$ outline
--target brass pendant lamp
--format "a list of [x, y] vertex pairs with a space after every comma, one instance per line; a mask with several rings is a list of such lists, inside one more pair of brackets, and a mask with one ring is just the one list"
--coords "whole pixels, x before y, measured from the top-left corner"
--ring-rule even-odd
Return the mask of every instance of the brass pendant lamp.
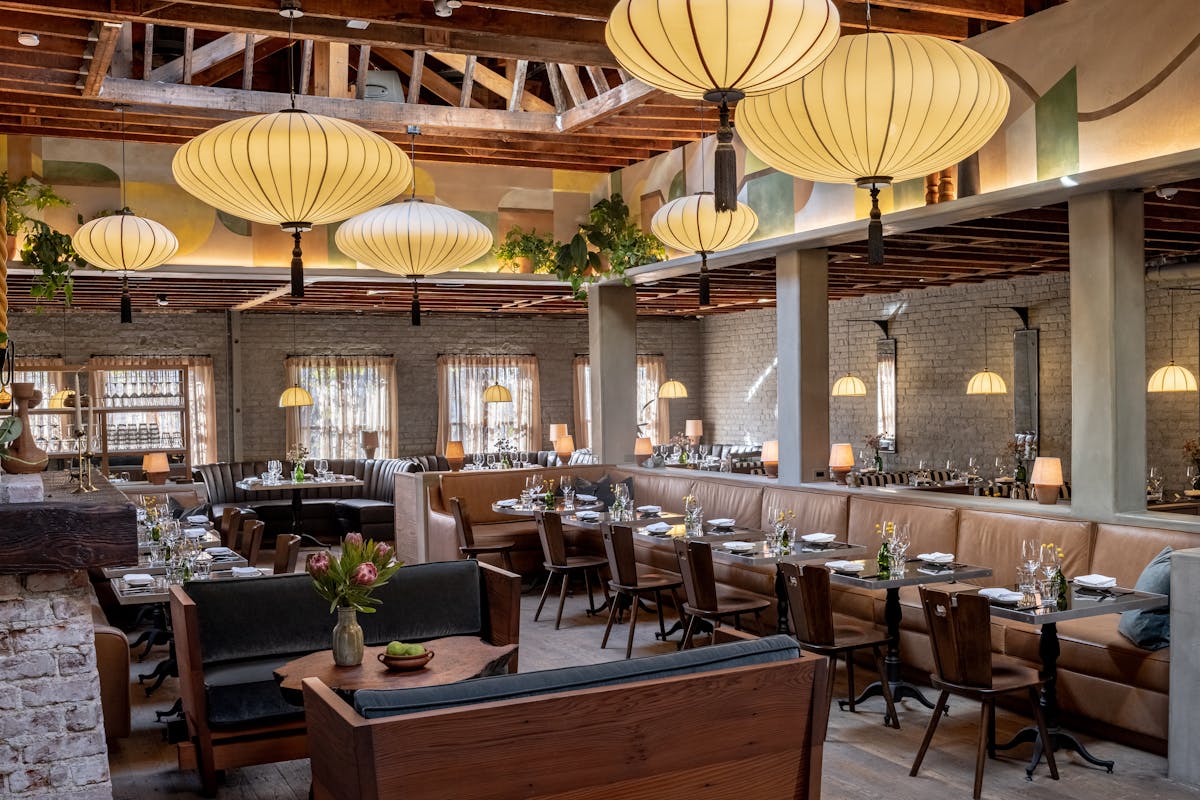
[[[253, 222], [278, 225], [294, 237], [291, 264], [291, 296], [304, 296], [302, 235], [316, 225], [334, 223], [385, 203], [402, 193], [414, 176], [409, 158], [390, 141], [353, 123], [296, 109], [294, 86], [290, 86], [290, 107], [282, 111], [230, 121], [210, 129], [181, 146], [172, 162], [173, 177], [182, 188], [214, 208]], [[293, 20], [303, 15], [299, 0], [282, 0], [280, 13], [289, 19], [289, 40]], [[288, 41], [289, 85], [291, 80], [292, 45]]]
[[737, 171], [729, 106], [740, 100], [769, 92], [795, 81], [816, 67], [831, 51], [840, 34], [840, 17], [831, 0], [618, 0], [605, 28], [606, 42], [621, 66], [642, 82], [679, 97], [719, 103], [721, 116], [715, 166], [715, 204], [718, 211], [733, 210], [737, 205]]
[[90, 221], [82, 225], [72, 237], [72, 244], [81, 257], [89, 263], [103, 270], [122, 271], [122, 291], [120, 305], [120, 323], [132, 323], [132, 305], [128, 285], [128, 272], [152, 269], [168, 261], [178, 251], [178, 240], [168, 228], [153, 220], [137, 216], [128, 208], [126, 194], [125, 135], [124, 108], [121, 108], [121, 144], [120, 209], [117, 213]]
[[[456, 269], [472, 262], [489, 252], [493, 244], [493, 235], [487, 227], [469, 215], [449, 207], [417, 200], [414, 180], [411, 196], [403, 202], [380, 207], [352, 217], [340, 226], [335, 236], [335, 244], [342, 252], [375, 269], [408, 277], [413, 283], [411, 321], [414, 326], [421, 325], [418, 278]], [[409, 126], [409, 135], [415, 138], [419, 133], [417, 126]]]
[[1170, 308], [1170, 359], [1168, 365], [1159, 368], [1151, 376], [1148, 382], [1147, 391], [1151, 393], [1193, 392], [1198, 390], [1197, 380], [1194, 374], [1186, 368], [1176, 364], [1174, 357], [1175, 329], [1174, 295], [1175, 289], [1168, 289]]
[[991, 138], [1005, 118], [1009, 104], [1009, 89], [1003, 76], [984, 56], [959, 44], [925, 35], [870, 32], [870, 5], [867, 4], [868, 33], [842, 37], [823, 64], [798, 81], [772, 94], [747, 99], [740, 107], [740, 133], [747, 147], [767, 164], [783, 172], [817, 182], [850, 183], [870, 190], [872, 205], [868, 230], [868, 252], [870, 264], [883, 264], [883, 234], [878, 198], [880, 187], [945, 169], [974, 153]]

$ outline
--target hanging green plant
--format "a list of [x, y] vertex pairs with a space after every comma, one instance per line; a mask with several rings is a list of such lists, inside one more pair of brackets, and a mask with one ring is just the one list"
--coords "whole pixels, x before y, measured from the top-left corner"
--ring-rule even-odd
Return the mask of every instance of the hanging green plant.
[[494, 250], [495, 256], [506, 269], [516, 272], [551, 273], [555, 271], [557, 250], [559, 245], [550, 234], [540, 234], [535, 230], [526, 231], [515, 225], [506, 235], [504, 240]]
[[618, 192], [596, 203], [589, 212], [588, 220], [571, 242], [559, 248], [556, 261], [558, 277], [571, 283], [575, 297], [582, 300], [585, 296], [584, 285], [603, 279], [620, 277], [630, 284], [624, 273], [630, 268], [661, 260], [666, 256], [662, 244], [652, 235], [641, 230], [633, 221], [628, 206]]
[[[11, 238], [26, 234], [20, 250], [21, 261], [41, 271], [30, 290], [31, 296], [47, 303], [53, 301], [60, 291], [68, 306], [73, 298], [73, 270], [86, 264], [76, 252], [69, 236], [58, 231], [43, 221], [29, 215], [35, 212], [42, 212], [49, 208], [70, 206], [70, 202], [55, 193], [52, 187], [35, 181], [27, 176], [15, 181], [10, 180], [8, 171], [0, 172], [0, 196], [6, 201], [5, 232]], [[10, 254], [4, 252], [3, 257], [7, 258]]]

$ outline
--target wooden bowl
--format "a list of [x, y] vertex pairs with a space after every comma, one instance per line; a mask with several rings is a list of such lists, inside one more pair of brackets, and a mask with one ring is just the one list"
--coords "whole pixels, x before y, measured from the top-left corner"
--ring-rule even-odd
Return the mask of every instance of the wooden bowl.
[[412, 656], [389, 656], [385, 653], [378, 653], [378, 660], [390, 671], [412, 671], [423, 669], [433, 658], [435, 654], [433, 650], [426, 650], [424, 654]]

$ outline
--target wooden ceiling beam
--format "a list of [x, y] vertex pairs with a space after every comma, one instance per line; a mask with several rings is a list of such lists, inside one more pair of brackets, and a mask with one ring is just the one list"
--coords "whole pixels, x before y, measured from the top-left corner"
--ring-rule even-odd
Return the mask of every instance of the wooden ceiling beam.
[[[423, 72], [420, 82], [421, 86], [454, 106], [468, 107], [462, 104], [463, 94], [460, 88], [443, 78], [434, 71]], [[415, 69], [415, 61], [414, 56], [405, 51], [394, 48], [375, 47], [372, 51], [386, 61], [411, 77]], [[478, 108], [482, 106], [477, 102], [473, 102], [470, 107]]]
[[92, 38], [92, 22], [73, 14], [45, 13], [33, 13], [36, 7], [29, 3], [13, 3], [0, 16], [0, 30], [16, 32], [28, 31], [51, 34], [56, 37], [87, 41]]
[[[877, 31], [922, 34], [960, 41], [969, 37], [967, 18], [923, 11], [900, 10], [874, 5], [871, 10], [871, 28]], [[834, 0], [838, 8], [843, 28], [850, 28], [859, 33], [866, 29], [866, 3]]]
[[77, 71], [85, 64], [81, 53], [68, 54], [24, 48], [17, 50], [4, 47], [0, 47], [0, 64], [17, 67], [36, 67], [67, 71]]
[[551, 16], [557, 16], [603, 22], [607, 21], [615, 4], [614, 0], [465, 0], [465, 5], [511, 11], [534, 12]]
[[[566, 134], [605, 120], [634, 106], [659, 93], [657, 89], [634, 79], [593, 98], [577, 104], [559, 117], [559, 127]], [[567, 67], [569, 71], [574, 72], [574, 68]]]
[[[507, 102], [513, 93], [513, 81], [480, 63], [476, 62], [473, 72], [473, 82], [487, 89]], [[465, 73], [468, 56], [457, 53], [433, 51], [428, 54], [435, 59], [452, 68]], [[554, 113], [554, 106], [529, 93], [523, 93], [521, 101], [521, 109], [526, 112]]]
[[926, 12], [1006, 23], [1017, 21], [1025, 16], [1025, 7], [1024, 0], [872, 0], [874, 5], [904, 10]]
[[[194, 49], [192, 56], [192, 73], [194, 77], [225, 61], [244, 56], [247, 45], [245, 34], [232, 33], [226, 34], [211, 42]], [[183, 83], [184, 65], [184, 58], [181, 56], [151, 71], [150, 80], [171, 83]], [[260, 34], [251, 34], [255, 45], [270, 37]]]

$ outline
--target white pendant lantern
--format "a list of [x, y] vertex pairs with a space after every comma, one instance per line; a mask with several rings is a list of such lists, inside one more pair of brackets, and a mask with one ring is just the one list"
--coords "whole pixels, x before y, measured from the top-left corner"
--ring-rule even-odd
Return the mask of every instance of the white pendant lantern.
[[158, 222], [134, 215], [130, 212], [122, 212], [86, 222], [72, 236], [73, 247], [87, 262], [103, 270], [136, 271], [151, 269], [168, 261], [178, 250], [178, 240], [170, 230]]
[[514, 402], [510, 390], [497, 382], [487, 387], [484, 393], [483, 402], [488, 404], [497, 403], [505, 403]]
[[984, 395], [1007, 394], [1006, 383], [999, 374], [986, 369], [974, 374], [969, 380], [966, 391], [967, 395]]
[[280, 397], [279, 404], [279, 408], [308, 407], [314, 404], [311, 394], [305, 389], [297, 384], [284, 390]]
[[1198, 391], [1197, 380], [1194, 374], [1189, 370], [1176, 364], [1174, 358], [1174, 320], [1175, 316], [1174, 307], [1174, 294], [1177, 289], [1169, 287], [1168, 294], [1170, 306], [1170, 359], [1168, 365], [1159, 368], [1151, 376], [1148, 382], [1147, 391], [1151, 393], [1184, 392]]
[[818, 182], [849, 183], [871, 188], [870, 263], [882, 263], [882, 230], [877, 198], [879, 187], [945, 169], [977, 151], [991, 138], [1007, 115], [1010, 93], [1004, 77], [984, 56], [957, 43], [925, 35], [881, 33], [843, 36], [823, 63], [800, 80], [770, 95], [750, 98], [739, 107], [739, 132], [748, 148], [769, 165], [785, 173]]
[[743, 204], [730, 211], [717, 211], [713, 193], [703, 192], [670, 201], [659, 209], [652, 218], [651, 229], [655, 236], [674, 249], [699, 254], [701, 259], [699, 302], [702, 307], [710, 304], [709, 276], [707, 270], [707, 254], [735, 248], [748, 241], [758, 227], [758, 217], [752, 209]]
[[737, 175], [728, 104], [778, 89], [806, 75], [830, 53], [840, 34], [840, 18], [833, 0], [618, 0], [606, 26], [606, 42], [621, 66], [645, 83], [679, 97], [721, 103], [721, 115], [716, 158], [716, 205], [721, 211], [736, 208]]
[[689, 396], [685, 384], [675, 379], [671, 379], [660, 385], [657, 395], [658, 399], [685, 399]]
[[833, 385], [831, 393], [832, 397], [861, 397], [866, 396], [867, 390], [864, 382], [856, 376], [848, 374], [837, 379]]

